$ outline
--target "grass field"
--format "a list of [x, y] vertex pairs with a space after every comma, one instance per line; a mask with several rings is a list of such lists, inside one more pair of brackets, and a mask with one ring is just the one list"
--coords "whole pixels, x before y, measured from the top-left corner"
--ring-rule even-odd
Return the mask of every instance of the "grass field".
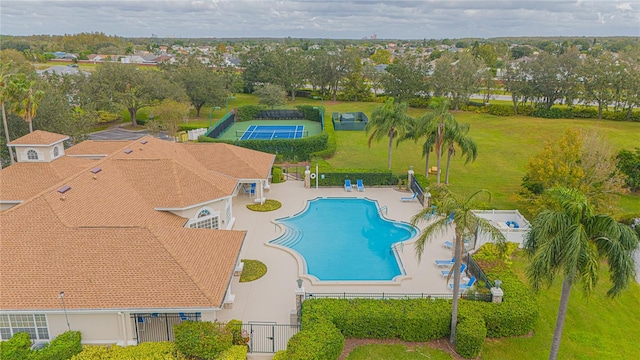
[[394, 359], [409, 360], [421, 360], [425, 359], [440, 360], [445, 360], [452, 359], [451, 355], [443, 351], [430, 348], [425, 346], [421, 347], [414, 347], [408, 348], [407, 346], [399, 344], [389, 345], [365, 345], [357, 347], [348, 355], [347, 360], [390, 360]]

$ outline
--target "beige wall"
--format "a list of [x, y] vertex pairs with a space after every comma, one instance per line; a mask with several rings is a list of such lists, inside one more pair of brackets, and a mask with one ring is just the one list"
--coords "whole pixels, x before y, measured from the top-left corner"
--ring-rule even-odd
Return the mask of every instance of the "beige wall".
[[[64, 147], [62, 143], [59, 143], [52, 146], [18, 146], [14, 147], [17, 153], [17, 157], [19, 162], [49, 162], [64, 155]], [[30, 150], [34, 150], [38, 155], [38, 160], [32, 160], [28, 159], [27, 152]], [[57, 148], [59, 153], [57, 157], [53, 157], [54, 148]]]
[[[226, 215], [226, 205], [227, 203], [231, 204], [231, 197], [228, 197], [203, 204], [203, 205], [192, 208], [186, 210], [172, 211], [171, 212], [176, 215], [182, 217], [186, 219], [195, 219], [198, 213], [204, 209], [208, 209], [212, 214], [218, 213], [220, 217], [220, 229], [226, 229], [228, 224], [231, 219], [228, 219]], [[233, 214], [230, 216], [233, 217]]]
[[[78, 314], [70, 313], [68, 316], [70, 329], [76, 331], [81, 331], [82, 335], [82, 342], [85, 344], [109, 344], [128, 345], [135, 344], [135, 333], [131, 332], [131, 320], [128, 313], [122, 313], [122, 315], [115, 313], [91, 314]], [[64, 314], [48, 314], [47, 317], [49, 327], [50, 337], [52, 338], [68, 330], [67, 324]]]

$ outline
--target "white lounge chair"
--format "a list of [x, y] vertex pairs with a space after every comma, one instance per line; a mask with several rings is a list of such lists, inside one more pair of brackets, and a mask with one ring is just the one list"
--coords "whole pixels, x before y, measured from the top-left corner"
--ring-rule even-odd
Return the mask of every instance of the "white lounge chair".
[[414, 200], [414, 198], [415, 200], [418, 194], [414, 192], [412, 197], [403, 197], [402, 196], [401, 201], [405, 202], [409, 202]]
[[453, 265], [455, 262], [455, 257], [447, 260], [435, 260], [435, 265], [438, 267], [446, 267], [453, 266]]

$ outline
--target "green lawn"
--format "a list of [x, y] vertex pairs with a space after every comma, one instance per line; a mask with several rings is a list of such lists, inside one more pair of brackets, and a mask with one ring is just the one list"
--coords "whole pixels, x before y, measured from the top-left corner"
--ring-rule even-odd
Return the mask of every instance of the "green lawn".
[[[600, 274], [600, 279], [595, 291], [590, 297], [585, 299], [579, 287], [573, 287], [559, 353], [559, 359], [630, 359], [640, 357], [640, 350], [636, 340], [640, 338], [640, 285], [634, 282], [619, 298], [611, 299], [604, 296], [611, 285], [604, 267]], [[540, 317], [535, 327], [533, 335], [529, 337], [498, 339], [500, 340], [486, 340], [482, 355], [482, 359], [542, 359], [548, 357], [555, 325], [561, 289], [561, 279], [557, 279], [554, 285], [548, 290], [541, 291], [539, 295]], [[513, 262], [516, 271], [523, 274], [527, 261], [521, 258]]]
[[399, 344], [387, 345], [376, 345], [365, 345], [357, 347], [351, 352], [347, 358], [349, 360], [391, 360], [395, 359], [402, 360], [422, 360], [426, 359], [437, 360], [448, 360], [452, 359], [451, 355], [441, 350], [433, 349], [425, 346], [423, 347], [414, 347], [408, 348], [407, 346]]

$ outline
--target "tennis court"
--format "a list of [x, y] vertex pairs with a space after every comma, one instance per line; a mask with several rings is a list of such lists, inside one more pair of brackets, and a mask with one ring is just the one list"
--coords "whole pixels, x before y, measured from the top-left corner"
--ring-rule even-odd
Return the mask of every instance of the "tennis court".
[[238, 136], [240, 140], [249, 140], [254, 139], [261, 140], [284, 139], [299, 139], [308, 136], [308, 131], [305, 130], [303, 125], [288, 126], [280, 125], [275, 126], [273, 125], [269, 126], [263, 125], [252, 125], [246, 130], [242, 130], [236, 131], [236, 136]]

